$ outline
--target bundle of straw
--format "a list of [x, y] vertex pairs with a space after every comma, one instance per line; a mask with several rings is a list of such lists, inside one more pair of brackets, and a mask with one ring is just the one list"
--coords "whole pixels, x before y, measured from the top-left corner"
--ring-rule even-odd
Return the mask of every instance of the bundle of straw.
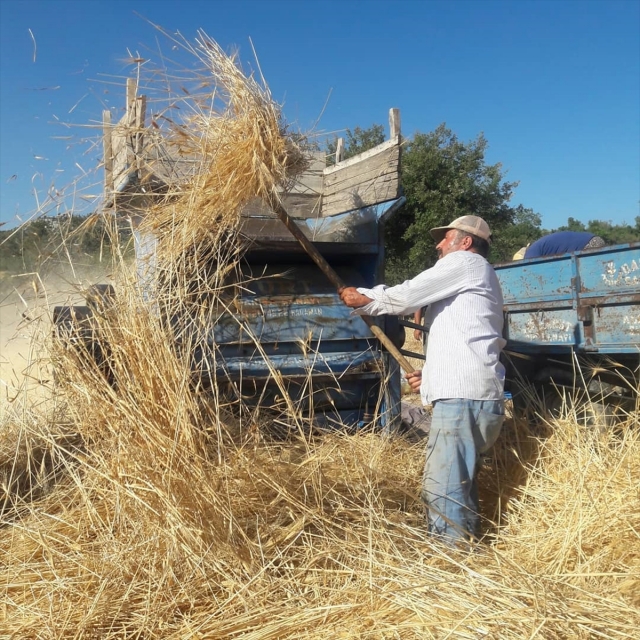
[[214, 40], [200, 31], [195, 47], [183, 43], [204, 65], [210, 75], [203, 84], [213, 89], [191, 96], [188, 91], [179, 100], [181, 112], [186, 113], [178, 124], [172, 120], [163, 137], [163, 143], [173, 149], [176, 157], [188, 157], [197, 164], [193, 177], [159, 205], [151, 208], [144, 217], [143, 230], [148, 230], [158, 237], [160, 254], [171, 262], [194, 247], [218, 242], [220, 233], [227, 233], [236, 227], [243, 209], [251, 199], [260, 198], [269, 203], [279, 202], [279, 193], [309, 165], [305, 153], [288, 133], [279, 106], [273, 100], [266, 84], [258, 82], [253, 75], [245, 75], [237, 62], [237, 56], [228, 56]]

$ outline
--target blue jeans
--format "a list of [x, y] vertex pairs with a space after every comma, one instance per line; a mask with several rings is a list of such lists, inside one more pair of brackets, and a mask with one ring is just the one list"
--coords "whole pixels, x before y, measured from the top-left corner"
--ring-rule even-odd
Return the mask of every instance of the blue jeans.
[[498, 437], [504, 420], [504, 401], [455, 399], [445, 399], [434, 402], [432, 420], [427, 448], [423, 480], [422, 497], [428, 508], [429, 531], [444, 538], [450, 544], [478, 537], [480, 521], [478, 510], [477, 474], [481, 454], [489, 450]]

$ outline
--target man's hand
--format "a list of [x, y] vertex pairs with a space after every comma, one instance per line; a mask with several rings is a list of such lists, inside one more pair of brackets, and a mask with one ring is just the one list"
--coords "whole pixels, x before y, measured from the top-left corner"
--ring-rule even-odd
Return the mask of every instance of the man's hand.
[[339, 294], [345, 305], [354, 308], [358, 308], [370, 303], [373, 300], [364, 295], [359, 293], [355, 287], [345, 287], [340, 289], [339, 290]]
[[412, 372], [405, 375], [406, 380], [408, 381], [409, 385], [414, 393], [419, 393], [422, 379], [422, 371], [417, 370], [417, 371]]

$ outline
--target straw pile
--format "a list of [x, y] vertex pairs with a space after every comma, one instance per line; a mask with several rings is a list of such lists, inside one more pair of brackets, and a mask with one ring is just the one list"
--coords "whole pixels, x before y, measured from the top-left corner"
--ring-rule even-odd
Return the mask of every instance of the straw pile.
[[[307, 159], [299, 144], [294, 143], [281, 116], [280, 108], [273, 100], [266, 84], [258, 82], [253, 75], [247, 76], [237, 64], [236, 56], [227, 56], [216, 42], [201, 32], [195, 47], [184, 41], [179, 42], [204, 65], [208, 73], [197, 84], [205, 89], [193, 94], [181, 83], [180, 88], [185, 95], [171, 100], [167, 111], [182, 111], [180, 122], [163, 115], [169, 127], [162, 130], [162, 144], [173, 158], [185, 158], [196, 164], [187, 183], [175, 184], [164, 200], [146, 211], [142, 225], [142, 232], [151, 232], [160, 239], [157, 255], [175, 270], [177, 261], [186, 253], [191, 254], [199, 248], [212, 248], [221, 244], [221, 233], [226, 237], [237, 228], [242, 209], [251, 199], [260, 198], [269, 203], [277, 202], [281, 190], [307, 167]], [[153, 164], [149, 168], [152, 174], [155, 168]]]
[[[313, 434], [301, 430], [277, 439], [267, 418], [203, 393], [193, 382], [188, 350], [180, 349], [156, 306], [145, 303], [137, 287], [122, 275], [115, 304], [97, 314], [97, 329], [108, 341], [107, 367], [98, 365], [88, 353], [59, 346], [54, 353], [58, 372], [54, 410], [44, 415], [22, 413], [2, 425], [3, 506], [1, 528], [0, 637], [23, 638], [598, 638], [632, 638], [640, 624], [640, 425], [637, 410], [618, 433], [590, 430], [567, 417], [547, 432], [532, 432], [524, 420], [510, 419], [480, 478], [487, 539], [471, 555], [442, 546], [427, 537], [418, 493], [425, 445], [372, 432]], [[229, 90], [231, 130], [259, 132], [245, 145], [215, 146], [215, 124], [201, 121], [205, 168], [179, 195], [151, 212], [149, 219], [163, 248], [162, 265], [171, 272], [164, 282], [187, 282], [186, 273], [204, 262], [186, 259], [196, 238], [204, 255], [216, 255], [216, 272], [232, 271], [239, 252], [220, 247], [237, 227], [237, 213], [245, 197], [232, 188], [235, 162], [249, 195], [266, 194], [289, 172], [278, 113], [266, 94], [243, 93], [255, 86], [209, 42], [202, 50], [215, 53], [216, 80]], [[224, 277], [199, 273], [197, 297], [214, 300], [207, 309], [226, 305]], [[166, 303], [180, 304], [186, 289], [162, 284]], [[252, 126], [253, 117], [266, 106], [273, 119]], [[265, 168], [251, 184], [246, 182], [259, 156]], [[236, 105], [249, 94], [256, 100], [245, 112]], [[290, 422], [302, 423], [291, 404]]]

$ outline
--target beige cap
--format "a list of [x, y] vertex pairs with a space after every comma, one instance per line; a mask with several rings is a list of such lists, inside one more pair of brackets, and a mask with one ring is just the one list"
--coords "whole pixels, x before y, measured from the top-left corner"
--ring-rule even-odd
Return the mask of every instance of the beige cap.
[[448, 230], [455, 229], [467, 232], [487, 241], [491, 243], [491, 232], [487, 223], [481, 217], [470, 215], [466, 215], [456, 219], [447, 226], [434, 228], [430, 230], [431, 235], [437, 243], [441, 242]]

